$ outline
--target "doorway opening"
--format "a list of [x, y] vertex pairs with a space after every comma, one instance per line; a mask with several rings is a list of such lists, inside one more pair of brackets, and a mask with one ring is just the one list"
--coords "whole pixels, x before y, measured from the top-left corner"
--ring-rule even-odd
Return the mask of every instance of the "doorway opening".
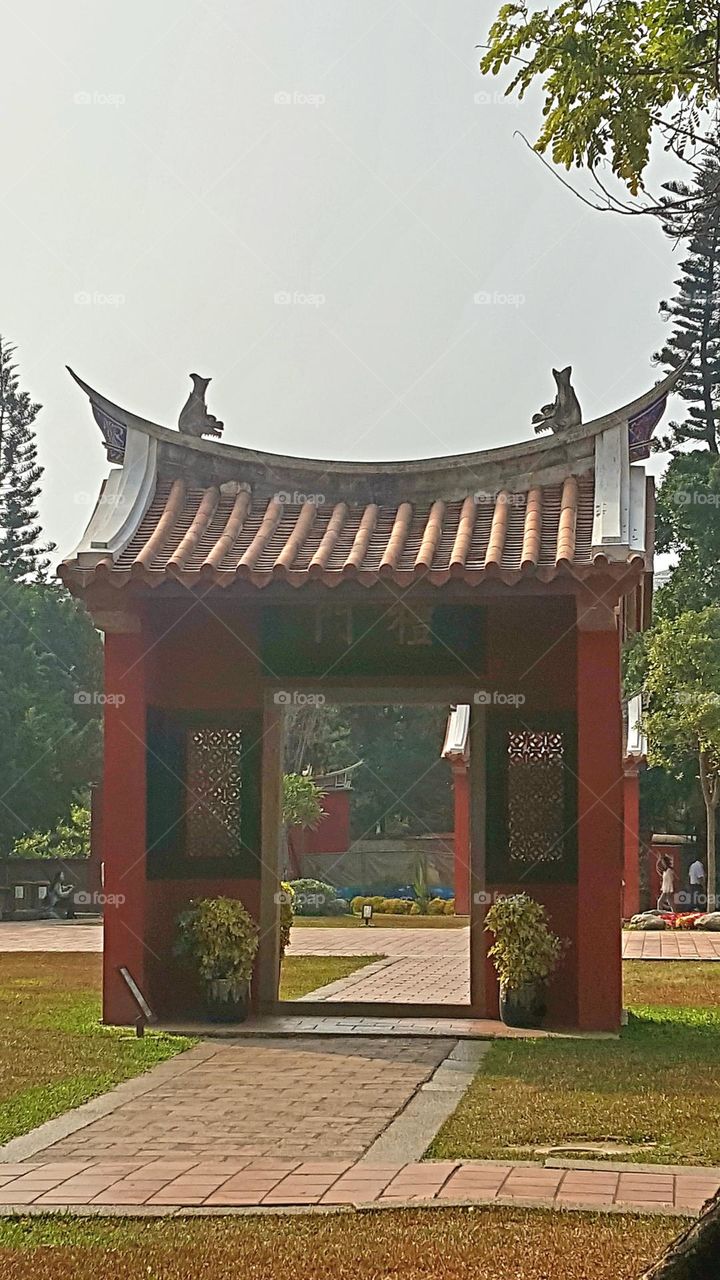
[[333, 1013], [436, 1010], [470, 1013], [470, 850], [469, 705], [379, 693], [375, 699], [297, 691], [288, 695], [283, 714], [283, 801], [279, 849], [281, 889], [281, 937], [288, 942], [281, 962], [279, 995], [285, 1011], [290, 1000], [298, 1012], [310, 1006]]

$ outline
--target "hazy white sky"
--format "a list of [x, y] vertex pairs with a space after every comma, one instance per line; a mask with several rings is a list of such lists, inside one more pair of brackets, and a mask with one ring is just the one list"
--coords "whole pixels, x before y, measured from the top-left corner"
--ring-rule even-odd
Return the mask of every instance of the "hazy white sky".
[[671, 288], [677, 264], [657, 225], [590, 212], [566, 192], [512, 134], [537, 131], [539, 99], [520, 105], [502, 98], [502, 84], [479, 77], [477, 50], [497, 5], [482, 0], [136, 0], [3, 0], [3, 163], [0, 181], [0, 330], [17, 344], [23, 384], [43, 406], [37, 429], [46, 484], [40, 511], [48, 534], [66, 554], [84, 528], [107, 465], [87, 404], [64, 370], [66, 363], [113, 400], [165, 425], [175, 425], [193, 371], [212, 376], [209, 408], [226, 422], [224, 441], [291, 453], [351, 459], [421, 456], [484, 448], [529, 437], [531, 412], [552, 398], [551, 366], [572, 363], [585, 418], [595, 417], [640, 393], [660, 376], [648, 363], [664, 332], [656, 307]]

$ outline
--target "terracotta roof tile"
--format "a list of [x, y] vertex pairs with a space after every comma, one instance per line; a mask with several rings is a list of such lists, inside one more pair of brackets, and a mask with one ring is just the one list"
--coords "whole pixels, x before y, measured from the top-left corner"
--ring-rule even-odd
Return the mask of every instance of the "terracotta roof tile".
[[564, 571], [583, 576], [593, 565], [591, 543], [594, 497], [592, 474], [518, 493], [502, 490], [496, 494], [469, 495], [463, 501], [403, 502], [396, 507], [338, 503], [316, 506], [311, 500], [291, 504], [277, 498], [254, 499], [247, 487], [230, 494], [215, 487], [189, 487], [184, 480], [162, 481], [134, 536], [113, 564], [108, 558], [94, 569], [119, 584], [131, 577], [156, 585], [169, 576], [187, 584], [197, 581], [227, 586], [238, 577], [262, 587], [281, 579], [298, 586], [313, 580], [335, 585], [351, 576], [368, 586], [380, 577], [403, 583], [424, 575], [437, 586], [455, 576], [474, 583], [491, 576], [509, 582], [535, 574], [544, 582]]

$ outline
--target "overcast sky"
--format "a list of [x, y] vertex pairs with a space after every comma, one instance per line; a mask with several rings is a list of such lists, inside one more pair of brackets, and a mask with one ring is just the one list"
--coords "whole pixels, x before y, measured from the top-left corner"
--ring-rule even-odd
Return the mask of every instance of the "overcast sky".
[[645, 390], [660, 376], [649, 360], [664, 335], [657, 302], [669, 293], [678, 264], [656, 224], [589, 212], [553, 178], [514, 133], [538, 131], [539, 98], [520, 105], [502, 97], [503, 84], [479, 76], [477, 50], [497, 5], [479, 0], [124, 0], [3, 0], [0, 331], [17, 344], [23, 384], [44, 407], [36, 423], [46, 484], [40, 511], [47, 532], [65, 555], [82, 533], [107, 465], [87, 402], [65, 373], [66, 362], [110, 399], [170, 427], [189, 391], [188, 372], [212, 375], [208, 406], [226, 423], [224, 441], [288, 453], [339, 458], [403, 458], [479, 449], [529, 438], [531, 413], [553, 397], [551, 367], [570, 363], [586, 420], [612, 409]]

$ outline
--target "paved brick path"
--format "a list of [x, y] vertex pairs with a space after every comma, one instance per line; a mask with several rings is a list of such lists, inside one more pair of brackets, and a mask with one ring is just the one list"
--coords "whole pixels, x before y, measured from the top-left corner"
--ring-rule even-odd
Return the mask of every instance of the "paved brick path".
[[[7, 1209], [85, 1209], [100, 1213], [146, 1205], [158, 1211], [187, 1207], [291, 1206], [465, 1202], [692, 1213], [720, 1186], [720, 1169], [681, 1169], [549, 1159], [545, 1165], [529, 1162], [394, 1161], [418, 1124], [424, 1136], [415, 1151], [422, 1152], [443, 1115], [441, 1096], [448, 1089], [448, 1109], [458, 1101], [454, 1075], [463, 1072], [463, 1086], [472, 1074], [467, 1050], [450, 1038], [294, 1038], [205, 1042], [0, 1149], [0, 1204]], [[407, 1117], [415, 1110], [409, 1133]]]
[[497, 1203], [541, 1207], [695, 1214], [720, 1185], [720, 1172], [693, 1168], [682, 1172], [636, 1171], [631, 1164], [622, 1168], [550, 1168], [535, 1164], [434, 1161], [401, 1165], [381, 1164], [344, 1159], [303, 1161], [266, 1158], [209, 1157], [199, 1160], [180, 1153], [153, 1160], [59, 1160], [0, 1165], [0, 1200], [6, 1208], [74, 1209], [90, 1205], [97, 1211], [111, 1212], [113, 1207], [150, 1206], [169, 1209], [204, 1206], [211, 1209], [262, 1206], [368, 1205], [397, 1207], [399, 1203]]
[[102, 952], [102, 924], [93, 919], [88, 922], [83, 920], [69, 921], [0, 921], [0, 952], [53, 952], [57, 951], [80, 952]]
[[[396, 959], [425, 957], [429, 959], [450, 958], [466, 966], [469, 949], [469, 929], [347, 928], [309, 928], [300, 926], [292, 930], [291, 954], [346, 955], [366, 954], [371, 951]], [[98, 922], [72, 921], [48, 921], [0, 922], [0, 951], [102, 951], [102, 927]], [[624, 931], [623, 936], [623, 959], [720, 960], [720, 934], [687, 931], [657, 932]]]
[[[296, 1038], [206, 1042], [160, 1066], [143, 1078], [146, 1091], [41, 1151], [43, 1159], [79, 1161], [180, 1160], [190, 1165], [231, 1157], [242, 1160], [263, 1157], [294, 1163], [304, 1160], [353, 1160], [366, 1150], [446, 1056], [455, 1042], [437, 1039]], [[121, 1099], [134, 1089], [118, 1090]]]
[[671, 932], [656, 931], [623, 931], [623, 959], [662, 960], [694, 960], [707, 961], [720, 960], [720, 933], [696, 931], [675, 930]]

